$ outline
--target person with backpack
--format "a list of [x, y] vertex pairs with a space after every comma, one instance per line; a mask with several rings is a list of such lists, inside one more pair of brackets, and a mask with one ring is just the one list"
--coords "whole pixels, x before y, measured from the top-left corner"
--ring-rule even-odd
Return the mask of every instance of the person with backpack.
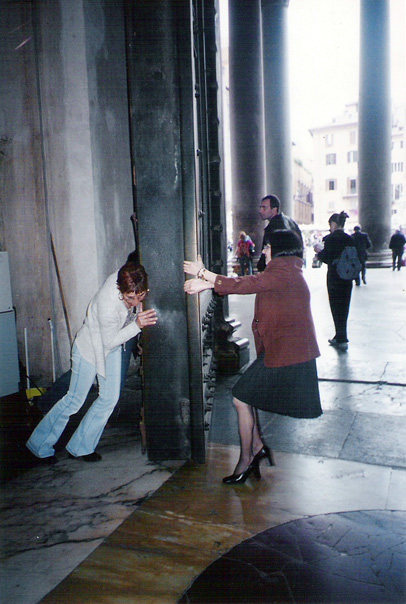
[[[347, 323], [352, 291], [352, 281], [357, 270], [359, 275], [361, 267], [357, 256], [354, 239], [343, 231], [347, 215], [343, 210], [340, 214], [334, 213], [329, 219], [330, 234], [323, 238], [323, 245], [317, 243], [314, 248], [319, 260], [328, 265], [327, 278], [327, 288], [331, 312], [336, 331], [334, 337], [328, 340], [330, 344], [339, 350], [344, 351], [348, 350]], [[350, 252], [347, 248], [354, 248]]]
[[249, 236], [243, 231], [241, 231], [239, 240], [237, 244], [237, 249], [236, 254], [238, 261], [240, 265], [241, 276], [245, 276], [246, 272], [250, 275], [253, 273], [252, 268], [252, 258], [254, 246], [253, 242]]

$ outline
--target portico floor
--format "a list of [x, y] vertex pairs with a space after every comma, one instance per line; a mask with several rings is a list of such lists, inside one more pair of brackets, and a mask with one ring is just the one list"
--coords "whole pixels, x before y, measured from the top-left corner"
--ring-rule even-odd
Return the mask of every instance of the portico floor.
[[[338, 352], [326, 343], [333, 333], [325, 286], [324, 268], [304, 271], [312, 292], [312, 305], [321, 353], [318, 368], [324, 414], [316, 420], [302, 420], [262, 414], [264, 438], [274, 450], [275, 467], [261, 466], [262, 478], [237, 487], [225, 486], [220, 479], [232, 470], [238, 456], [238, 432], [229, 388], [237, 376], [220, 378], [217, 385], [206, 464], [150, 464], [141, 453], [138, 435], [118, 426], [102, 437], [103, 460], [93, 466], [64, 458], [54, 467], [35, 467], [2, 486], [3, 602], [12, 603], [76, 604], [214, 602], [325, 602], [401, 602], [406, 600], [406, 311], [406, 270], [394, 273], [389, 269], [369, 269], [367, 286], [354, 287], [349, 324], [349, 352]], [[243, 322], [238, 334], [250, 337], [253, 297], [230, 297], [230, 314]]]

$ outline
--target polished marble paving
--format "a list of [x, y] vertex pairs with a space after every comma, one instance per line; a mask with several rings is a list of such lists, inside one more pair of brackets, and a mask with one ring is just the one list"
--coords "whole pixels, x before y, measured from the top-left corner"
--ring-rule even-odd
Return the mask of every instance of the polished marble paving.
[[350, 602], [354, 604], [404, 604], [406, 592], [406, 512], [380, 511], [358, 511], [307, 517], [262, 532], [236, 546], [210, 565], [195, 581], [180, 600], [180, 604], [222, 604], [226, 602], [250, 604], [262, 604], [266, 602], [331, 603]]
[[[130, 425], [116, 425], [106, 430], [101, 441], [102, 462], [94, 465], [67, 459], [62, 451], [56, 467], [35, 466], [1, 486], [0, 524], [2, 551], [2, 602], [9, 604], [86, 604], [173, 603], [190, 596], [208, 567], [240, 545], [267, 532], [272, 540], [272, 530], [307, 531], [312, 522], [318, 523], [314, 535], [323, 535], [325, 518], [333, 519], [333, 531], [351, 514], [371, 518], [371, 514], [399, 514], [406, 511], [405, 366], [406, 351], [405, 274], [378, 269], [368, 271], [368, 286], [355, 289], [350, 314], [350, 347], [347, 354], [338, 353], [326, 344], [331, 328], [323, 271], [307, 272], [312, 292], [313, 308], [322, 355], [318, 363], [324, 415], [314, 421], [263, 415], [264, 435], [275, 451], [276, 467], [261, 466], [262, 481], [248, 480], [246, 484], [233, 487], [222, 484], [221, 477], [231, 473], [238, 456], [238, 435], [229, 392], [234, 376], [219, 378], [216, 392], [207, 464], [181, 463], [153, 464], [142, 454], [139, 433]], [[242, 321], [241, 335], [249, 337], [253, 298], [230, 300], [230, 311]], [[380, 563], [376, 563], [383, 579], [390, 575], [391, 568]], [[205, 601], [214, 603], [218, 587], [211, 579], [212, 593]], [[311, 592], [304, 601], [313, 603]], [[372, 547], [363, 556], [371, 555]]]
[[134, 429], [122, 425], [107, 430], [98, 449], [103, 456], [103, 460], [95, 464], [69, 459], [65, 453], [58, 453], [59, 461], [55, 466], [38, 465], [0, 486], [0, 540], [1, 546], [0, 601], [5, 604], [33, 604], [37, 602], [100, 545], [107, 536], [113, 531], [171, 476], [182, 463], [157, 464], [149, 462], [142, 453], [139, 435]]
[[279, 452], [275, 453], [276, 467], [262, 467], [262, 481], [251, 480], [244, 485], [232, 487], [222, 484], [221, 478], [230, 472], [238, 456], [238, 447], [212, 444], [206, 465], [186, 464], [168, 479], [163, 486], [134, 513], [129, 516], [76, 570], [42, 601], [48, 604], [74, 604], [126, 602], [175, 603], [195, 580], [210, 564], [244, 541], [271, 528], [302, 519], [354, 511], [396, 510], [406, 512], [406, 472], [372, 465]]

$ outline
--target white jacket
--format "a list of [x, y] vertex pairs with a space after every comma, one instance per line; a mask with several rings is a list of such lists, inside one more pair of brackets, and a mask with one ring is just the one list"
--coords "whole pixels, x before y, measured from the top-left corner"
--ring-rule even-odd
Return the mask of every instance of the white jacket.
[[142, 331], [134, 320], [123, 328], [128, 314], [128, 310], [123, 300], [119, 298], [120, 293], [117, 286], [118, 271], [109, 276], [90, 302], [87, 310], [85, 319], [75, 338], [75, 342], [82, 356], [90, 363], [95, 366], [97, 374], [105, 378], [105, 362], [109, 353]]

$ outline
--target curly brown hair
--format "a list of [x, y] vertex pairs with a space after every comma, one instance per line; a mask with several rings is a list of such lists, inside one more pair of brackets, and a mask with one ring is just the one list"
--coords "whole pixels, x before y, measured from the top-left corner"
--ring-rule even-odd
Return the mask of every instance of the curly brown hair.
[[118, 273], [117, 284], [118, 288], [122, 294], [133, 292], [139, 294], [148, 290], [148, 276], [143, 266], [130, 261], [129, 261], [119, 269]]

